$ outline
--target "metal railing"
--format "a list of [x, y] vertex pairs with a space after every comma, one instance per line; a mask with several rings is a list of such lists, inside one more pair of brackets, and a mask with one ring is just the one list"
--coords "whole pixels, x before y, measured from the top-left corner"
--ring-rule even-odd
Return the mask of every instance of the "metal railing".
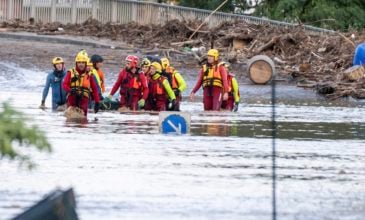
[[[199, 20], [203, 21], [212, 11], [155, 3], [142, 1], [122, 0], [0, 0], [0, 22], [16, 18], [27, 20], [30, 18], [34, 18], [36, 22], [40, 21], [44, 23], [53, 22], [59, 22], [64, 24], [71, 23], [81, 23], [91, 17], [103, 23], [112, 22], [125, 24], [133, 21], [143, 25], [158, 24], [162, 25], [174, 19], [183, 20]], [[225, 21], [241, 20], [249, 23], [283, 27], [290, 28], [297, 27], [299, 24], [288, 23], [250, 16], [218, 12], [209, 18], [207, 24], [211, 27], [216, 26]], [[322, 32], [331, 33], [333, 31], [311, 26], [303, 26], [305, 29], [312, 32]]]

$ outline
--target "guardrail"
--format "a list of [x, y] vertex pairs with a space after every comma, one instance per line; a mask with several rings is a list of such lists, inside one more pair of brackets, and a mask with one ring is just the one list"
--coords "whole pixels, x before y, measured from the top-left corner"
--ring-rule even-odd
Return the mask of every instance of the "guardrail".
[[[34, 18], [36, 22], [40, 21], [44, 23], [53, 22], [59, 22], [64, 24], [71, 23], [81, 23], [91, 17], [98, 20], [103, 23], [111, 22], [120, 23], [136, 22], [140, 24], [158, 24], [163, 25], [173, 19], [184, 20], [204, 20], [212, 11], [155, 3], [142, 1], [122, 0], [0, 0], [0, 21], [4, 21], [16, 18], [27, 20], [30, 18]], [[225, 21], [240, 20], [250, 23], [257, 24], [265, 24], [273, 26], [279, 26], [288, 28], [292, 28], [299, 25], [250, 16], [217, 12], [206, 22], [211, 28]], [[303, 26], [305, 29], [312, 32], [318, 32], [333, 33], [333, 31], [311, 26]]]

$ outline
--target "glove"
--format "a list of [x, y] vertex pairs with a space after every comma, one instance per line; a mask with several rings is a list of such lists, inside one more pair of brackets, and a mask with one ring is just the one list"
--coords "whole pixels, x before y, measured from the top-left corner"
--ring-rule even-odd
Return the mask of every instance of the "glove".
[[169, 110], [173, 110], [175, 108], [176, 104], [176, 100], [175, 99], [173, 100], [169, 103], [168, 108]]
[[144, 107], [145, 103], [145, 100], [144, 99], [140, 99], [138, 102], [138, 107], [140, 108]]
[[175, 96], [178, 97], [179, 97], [181, 93], [179, 89], [175, 89], [177, 90], [174, 90]]
[[42, 99], [41, 106], [40, 104], [39, 108], [44, 110], [45, 109], [46, 109], [45, 105], [45, 101], [43, 100]]
[[235, 112], [239, 111], [238, 110], [238, 108], [239, 102], [235, 102], [234, 106], [232, 111]]
[[94, 112], [97, 113], [99, 111], [100, 107], [100, 103], [98, 102], [97, 101], [94, 105]]

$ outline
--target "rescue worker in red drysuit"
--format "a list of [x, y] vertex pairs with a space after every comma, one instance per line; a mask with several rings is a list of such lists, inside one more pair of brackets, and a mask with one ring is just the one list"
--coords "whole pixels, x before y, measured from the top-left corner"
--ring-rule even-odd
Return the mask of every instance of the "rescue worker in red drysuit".
[[161, 64], [157, 62], [153, 62], [151, 65], [151, 69], [150, 73], [151, 77], [149, 83], [149, 95], [148, 99], [146, 103], [145, 110], [160, 111], [165, 111], [167, 106], [166, 106], [166, 102], [170, 101], [169, 102], [169, 107], [173, 109], [176, 103], [176, 98], [174, 92], [171, 87], [169, 83], [167, 78], [161, 75], [162, 71], [162, 69]]
[[130, 109], [134, 111], [144, 107], [146, 101], [148, 97], [148, 86], [146, 77], [142, 70], [138, 66], [139, 57], [132, 55], [128, 55], [126, 59], [126, 63], [125, 68], [120, 71], [118, 78], [111, 91], [108, 97], [110, 100], [114, 94], [120, 89], [120, 106], [121, 108], [125, 107]]
[[[94, 77], [90, 77], [90, 76], [86, 70], [87, 64], [89, 58], [84, 53], [80, 53], [76, 56], [75, 61], [76, 67], [67, 71], [67, 72], [62, 85], [64, 90], [68, 93], [67, 96], [67, 107], [77, 107], [83, 110], [85, 116], [87, 116], [88, 105], [90, 93], [90, 88], [94, 91], [98, 90], [97, 82], [96, 82]], [[99, 106], [100, 98], [98, 93], [92, 93], [95, 103], [94, 110], [96, 114], [99, 110], [100, 104]]]
[[228, 110], [230, 111], [237, 112], [240, 99], [240, 95], [238, 82], [236, 78], [235, 77], [234, 73], [230, 72], [230, 64], [226, 62], [221, 62], [220, 65], [224, 66], [228, 74], [227, 78], [228, 84], [228, 100], [222, 102], [222, 109]]
[[197, 82], [195, 86], [190, 95], [190, 100], [193, 101], [196, 92], [203, 86], [203, 96], [204, 110], [207, 111], [213, 110], [214, 111], [220, 111], [222, 102], [222, 100], [228, 100], [228, 91], [227, 72], [223, 66], [218, 65], [218, 61], [219, 55], [218, 50], [214, 49], [210, 49], [207, 54], [208, 56], [207, 60], [207, 64], [203, 65], [202, 69], [200, 71]]

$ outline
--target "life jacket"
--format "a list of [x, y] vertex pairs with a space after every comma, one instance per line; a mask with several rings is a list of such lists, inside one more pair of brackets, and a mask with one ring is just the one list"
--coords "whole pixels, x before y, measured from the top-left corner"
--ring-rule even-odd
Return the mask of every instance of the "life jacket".
[[150, 82], [151, 94], [152, 95], [165, 95], [166, 93], [165, 89], [163, 85], [163, 81], [167, 79], [165, 77], [161, 75], [159, 78], [155, 79], [151, 78]]
[[70, 84], [71, 89], [74, 88], [81, 93], [86, 97], [89, 97], [90, 89], [90, 75], [87, 73], [79, 74], [74, 68], [70, 70], [71, 74], [71, 86]]
[[203, 87], [208, 87], [215, 86], [223, 88], [223, 83], [220, 71], [219, 70], [219, 66], [217, 65], [215, 65], [209, 68], [208, 67], [207, 65], [203, 65]]
[[142, 88], [142, 85], [139, 74], [140, 74], [139, 69], [136, 70], [138, 71], [134, 74], [128, 71], [127, 70], [126, 75], [122, 82], [121, 87], [123, 89], [136, 89], [138, 90]]
[[104, 79], [105, 79], [103, 71], [100, 69], [97, 70], [97, 71], [100, 81], [100, 85], [102, 92], [105, 92], [105, 84]]
[[168, 68], [167, 66], [166, 72], [167, 74], [171, 74], [171, 82], [169, 81], [170, 84], [172, 89], [174, 90], [179, 88], [179, 85], [177, 80], [176, 79], [175, 74], [175, 70], [174, 68], [169, 66]]
[[98, 73], [96, 70], [97, 69], [93, 69], [89, 71], [91, 72], [88, 74], [93, 75], [94, 75], [96, 79], [98, 85], [101, 89], [101, 84], [102, 82]]
[[[232, 75], [228, 75], [227, 79], [228, 83], [228, 94], [229, 96], [233, 96], [233, 92], [234, 92], [233, 90], [232, 81], [234, 77]], [[240, 93], [238, 89], [237, 93], [238, 91], [238, 96], [240, 96]]]

